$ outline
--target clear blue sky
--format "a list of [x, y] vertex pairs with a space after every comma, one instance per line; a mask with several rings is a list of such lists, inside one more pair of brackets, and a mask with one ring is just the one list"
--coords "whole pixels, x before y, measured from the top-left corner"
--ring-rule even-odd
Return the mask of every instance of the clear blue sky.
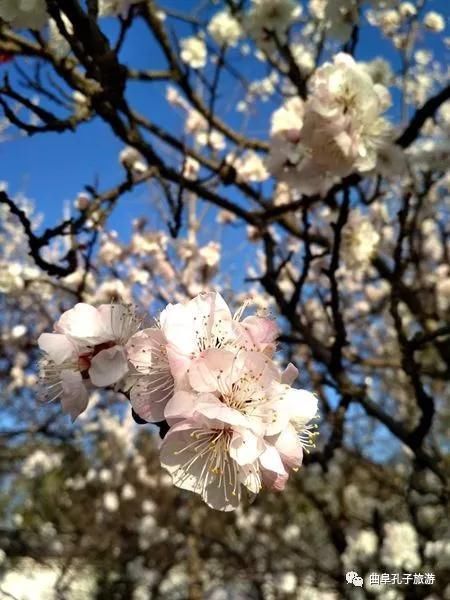
[[[121, 172], [118, 166], [117, 157], [122, 146], [99, 119], [82, 126], [74, 133], [37, 135], [29, 138], [17, 136], [9, 142], [0, 144], [0, 180], [7, 180], [11, 193], [22, 192], [33, 199], [39, 211], [44, 212], [46, 225], [56, 221], [61, 214], [64, 202], [72, 202], [84, 185], [98, 181], [100, 190], [115, 184], [120, 180]], [[128, 92], [135, 105], [174, 133], [180, 132], [181, 120], [164, 101], [165, 84], [133, 85]], [[125, 63], [137, 67], [156, 68], [165, 66], [157, 47], [149, 38], [142, 25], [138, 24], [124, 48], [121, 59]], [[148, 211], [150, 203], [144, 186], [123, 199], [109, 224], [126, 236], [130, 218]], [[381, 55], [388, 60], [393, 57], [392, 49], [373, 27], [364, 25], [356, 58], [369, 60]], [[258, 112], [258, 120], [251, 123], [251, 129], [262, 133], [268, 129], [268, 117], [274, 106], [269, 103]], [[198, 4], [198, 0], [172, 0], [161, 3], [167, 7], [187, 11]], [[450, 0], [429, 0], [428, 7], [450, 16]], [[427, 34], [423, 44], [443, 54], [443, 44], [438, 41], [441, 36]], [[179, 36], [188, 35], [193, 31], [189, 26], [173, 21]], [[104, 22], [108, 34], [113, 35], [117, 26], [111, 18]], [[9, 72], [14, 82], [14, 64], [0, 66], [1, 70]], [[235, 127], [239, 127], [241, 116], [231, 112], [230, 118]], [[243, 70], [258, 68], [262, 76], [262, 66], [252, 61]], [[242, 69], [242, 58], [235, 50], [233, 55]], [[228, 107], [229, 97], [221, 98], [222, 105]], [[212, 7], [211, 13], [218, 9]]]

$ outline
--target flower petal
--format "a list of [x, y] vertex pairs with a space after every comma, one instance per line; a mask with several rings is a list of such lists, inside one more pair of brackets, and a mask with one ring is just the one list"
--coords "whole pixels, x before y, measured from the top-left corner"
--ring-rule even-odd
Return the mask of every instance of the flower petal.
[[117, 345], [101, 351], [91, 360], [91, 365], [89, 371], [90, 378], [93, 384], [99, 387], [106, 387], [115, 383], [121, 379], [129, 370], [125, 351], [123, 347]]
[[42, 333], [38, 339], [38, 344], [41, 349], [48, 354], [49, 358], [54, 361], [54, 363], [58, 365], [76, 356], [77, 352], [75, 344], [63, 334], [53, 333]]
[[135, 316], [134, 310], [130, 306], [117, 303], [101, 304], [97, 310], [102, 329], [108, 340], [114, 340], [124, 345], [138, 329], [138, 322]]
[[163, 333], [159, 328], [155, 327], [142, 330], [132, 336], [126, 345], [126, 349], [128, 358], [131, 363], [141, 373], [150, 373], [153, 367], [160, 365], [163, 362], [168, 364], [166, 348], [166, 341]]
[[160, 450], [161, 465], [171, 474], [174, 485], [201, 495], [204, 501], [211, 507], [217, 510], [228, 511], [236, 509], [240, 499], [240, 480], [237, 466], [227, 453], [225, 446], [220, 456], [222, 469], [206, 468], [217, 460], [216, 447], [208, 438], [208, 433], [211, 433], [211, 440], [217, 435], [212, 430], [198, 422], [189, 420], [180, 423], [171, 428], [162, 443]]
[[290, 388], [285, 396], [284, 401], [287, 410], [290, 416], [289, 419], [298, 430], [301, 429], [316, 415], [318, 407], [318, 399], [310, 392], [306, 390]]
[[55, 325], [55, 330], [87, 345], [96, 345], [111, 340], [109, 333], [105, 332], [103, 320], [97, 309], [89, 304], [83, 303], [77, 303], [74, 307], [63, 314]]
[[170, 372], [165, 373], [155, 372], [139, 377], [131, 389], [130, 394], [130, 398], [131, 404], [136, 413], [143, 419], [149, 422], [159, 422], [165, 419], [164, 413], [166, 405], [173, 395], [174, 386], [174, 382]]
[[287, 473], [284, 466], [279, 453], [277, 449], [273, 445], [266, 444], [266, 447], [259, 457], [259, 460], [262, 468], [266, 470], [271, 471], [279, 475], [286, 475]]
[[168, 402], [164, 410], [164, 417], [170, 424], [181, 419], [186, 419], [193, 416], [196, 402], [196, 395], [190, 392], [184, 391], [177, 391]]
[[253, 464], [264, 450], [264, 444], [263, 440], [248, 429], [240, 428], [234, 431], [230, 446], [230, 455], [240, 466]]
[[61, 381], [63, 392], [61, 399], [62, 411], [70, 415], [73, 421], [85, 410], [88, 404], [89, 395], [80, 373], [75, 371], [63, 370], [61, 376]]
[[281, 383], [291, 386], [297, 378], [299, 373], [298, 369], [292, 364], [294, 363], [289, 363], [286, 368], [282, 373], [281, 378]]
[[226, 350], [214, 349], [210, 349], [205, 351], [196, 359], [191, 362], [188, 373], [189, 382], [193, 389], [199, 392], [211, 392], [218, 391], [226, 380], [229, 386], [234, 383], [228, 379], [232, 373], [236, 358], [234, 354]]
[[276, 449], [281, 456], [284, 465], [288, 468], [298, 468], [301, 466], [303, 457], [303, 451], [300, 439], [294, 427], [293, 426], [289, 426], [281, 432], [277, 437], [274, 443]]
[[263, 351], [266, 345], [271, 344], [274, 342], [279, 334], [279, 330], [274, 320], [268, 318], [255, 316], [248, 316], [240, 323], [246, 332], [256, 350]]

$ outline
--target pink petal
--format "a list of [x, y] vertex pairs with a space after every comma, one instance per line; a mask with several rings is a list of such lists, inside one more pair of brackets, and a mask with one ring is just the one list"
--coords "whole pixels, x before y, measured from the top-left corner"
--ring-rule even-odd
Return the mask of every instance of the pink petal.
[[129, 360], [138, 371], [144, 373], [149, 373], [152, 366], [161, 362], [162, 358], [167, 360], [166, 343], [165, 337], [160, 329], [155, 327], [146, 329], [139, 332], [132, 336], [126, 345], [127, 356]]
[[181, 419], [185, 419], [193, 416], [196, 400], [196, 395], [192, 393], [184, 391], [177, 391], [168, 402], [163, 413], [165, 419], [171, 424]]
[[164, 373], [156, 372], [140, 377], [130, 391], [130, 398], [131, 404], [136, 413], [143, 419], [150, 422], [159, 422], [165, 420], [164, 411], [167, 403], [173, 395], [174, 382], [170, 372]]
[[282, 373], [281, 378], [281, 383], [291, 386], [297, 378], [299, 373], [298, 369], [291, 363], [289, 363], [286, 368]]
[[262, 469], [261, 473], [263, 481], [265, 487], [274, 491], [282, 491], [285, 489], [289, 476], [288, 474], [284, 475], [278, 475], [272, 471]]
[[303, 457], [303, 449], [300, 440], [294, 427], [289, 426], [281, 432], [277, 437], [275, 441], [275, 447], [281, 456], [284, 465], [288, 468], [298, 468], [301, 466]]
[[272, 319], [255, 316], [249, 316], [244, 319], [241, 324], [250, 337], [255, 348], [260, 351], [264, 349], [264, 345], [271, 344], [274, 342], [279, 334], [278, 328], [276, 324]]
[[244, 362], [245, 368], [251, 376], [257, 379], [262, 387], [268, 387], [273, 381], [278, 382], [281, 377], [279, 369], [275, 364], [268, 356], [261, 352], [255, 351], [246, 351], [240, 353], [240, 359]]
[[196, 414], [201, 415], [210, 421], [214, 421], [215, 427], [219, 422], [222, 426], [229, 425], [239, 427], [248, 428], [251, 424], [250, 420], [247, 417], [237, 410], [230, 407], [225, 404], [218, 398], [212, 394], [201, 394], [196, 401], [194, 409]]
[[171, 372], [173, 376], [176, 380], [183, 378], [186, 374], [190, 366], [191, 362], [191, 355], [180, 352], [178, 348], [170, 344], [166, 346], [167, 357]]
[[191, 387], [199, 392], [212, 392], [222, 389], [225, 379], [230, 386], [232, 382], [227, 378], [231, 374], [235, 363], [235, 355], [229, 351], [217, 349], [212, 349], [204, 351], [197, 359], [192, 361], [189, 367], [188, 376]]

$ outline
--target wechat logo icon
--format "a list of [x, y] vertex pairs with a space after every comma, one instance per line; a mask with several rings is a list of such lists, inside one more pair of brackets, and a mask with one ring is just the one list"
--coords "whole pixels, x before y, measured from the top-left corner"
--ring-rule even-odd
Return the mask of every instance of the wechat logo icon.
[[362, 587], [363, 585], [363, 578], [359, 576], [357, 572], [353, 571], [350, 571], [346, 573], [346, 578], [347, 584], [353, 583], [352, 584], [357, 587]]

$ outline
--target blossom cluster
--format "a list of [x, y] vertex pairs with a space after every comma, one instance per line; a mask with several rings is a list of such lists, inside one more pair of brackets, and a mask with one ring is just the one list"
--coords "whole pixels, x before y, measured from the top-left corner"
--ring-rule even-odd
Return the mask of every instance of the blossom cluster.
[[60, 399], [63, 410], [75, 418], [87, 408], [90, 389], [112, 387], [128, 393], [134, 411], [143, 421], [158, 423], [166, 421], [169, 428], [160, 450], [161, 463], [171, 475], [175, 486], [198, 493], [210, 507], [226, 511], [238, 508], [243, 488], [256, 495], [263, 486], [282, 491], [292, 470], [301, 466], [304, 448], [312, 443], [312, 425], [308, 425], [317, 413], [317, 399], [309, 391], [294, 389], [291, 385], [299, 374], [292, 363], [282, 372], [274, 361], [275, 343], [279, 331], [271, 318], [255, 315], [242, 318], [243, 308], [233, 315], [220, 293], [210, 292], [201, 294], [186, 303], [170, 304], [161, 312], [157, 325], [145, 329], [130, 306], [118, 304], [104, 304], [97, 307], [81, 303], [64, 313], [54, 326], [54, 333], [42, 333], [38, 342], [45, 355], [41, 361], [41, 377], [46, 401]]
[[310, 93], [306, 102], [295, 96], [273, 114], [272, 123], [269, 168], [274, 175], [294, 188], [305, 194], [325, 193], [337, 181], [355, 171], [366, 172], [375, 169], [379, 150], [385, 147], [390, 138], [390, 126], [382, 114], [390, 106], [390, 95], [386, 87], [374, 82], [364, 66], [357, 64], [349, 54], [338, 53], [331, 62], [325, 63], [315, 72], [310, 82]]
[[[45, 26], [49, 20], [49, 16], [47, 12], [45, 0], [2, 0], [0, 3], [0, 18], [4, 20], [15, 28], [27, 28], [39, 30]], [[112, 16], [121, 14], [125, 16], [131, 5], [138, 3], [141, 0], [99, 0], [98, 5], [98, 13], [100, 17]], [[54, 27], [54, 22], [49, 23]]]

